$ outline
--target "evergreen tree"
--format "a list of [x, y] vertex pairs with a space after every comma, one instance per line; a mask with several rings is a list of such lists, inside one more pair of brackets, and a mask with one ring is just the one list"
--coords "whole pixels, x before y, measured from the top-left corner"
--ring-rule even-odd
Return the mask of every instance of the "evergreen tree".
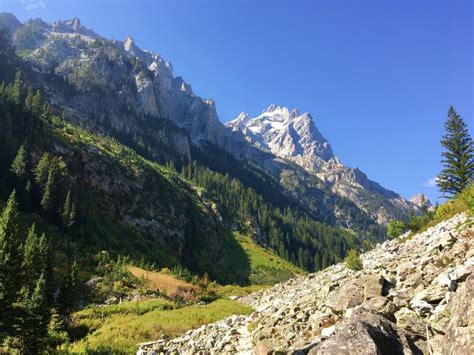
[[23, 90], [23, 81], [21, 77], [21, 73], [19, 70], [16, 72], [16, 76], [12, 87], [11, 88], [11, 98], [13, 102], [17, 105], [18, 105], [22, 102]]
[[28, 111], [32, 111], [33, 103], [33, 94], [31, 88], [28, 88], [27, 93], [24, 104], [24, 106]]
[[59, 304], [60, 310], [62, 314], [68, 316], [77, 305], [79, 286], [78, 269], [78, 265], [76, 261], [74, 261], [70, 268], [65, 280], [60, 290], [60, 295]]
[[18, 217], [18, 208], [14, 190], [9, 198], [6, 206], [0, 218], [0, 316], [0, 341], [9, 330], [11, 331], [14, 320], [13, 316], [14, 304], [17, 299], [21, 285], [18, 281], [18, 276], [21, 270], [21, 240], [19, 236]]
[[41, 200], [41, 206], [47, 211], [52, 212], [54, 208], [54, 202], [55, 198], [54, 193], [57, 186], [58, 181], [55, 172], [57, 172], [53, 169], [48, 170], [48, 177], [46, 182]]
[[32, 110], [33, 114], [37, 115], [41, 114], [42, 110], [42, 99], [41, 94], [39, 90], [37, 90], [34, 95], [32, 99]]
[[437, 179], [437, 183], [440, 190], [446, 195], [456, 195], [472, 182], [474, 177], [474, 145], [468, 131], [467, 125], [461, 117], [456, 112], [452, 106], [451, 106], [448, 112], [448, 117], [445, 126], [446, 134], [442, 137], [441, 144], [445, 149], [442, 155], [442, 162], [444, 167]]
[[66, 183], [66, 179], [67, 175], [66, 166], [64, 162], [61, 158], [57, 157], [53, 157], [50, 162], [49, 166], [47, 179], [45, 184], [43, 187], [43, 192], [41, 200], [41, 204], [43, 208], [47, 211], [51, 213], [56, 212], [62, 213], [62, 201], [64, 197], [64, 191]]
[[62, 212], [62, 218], [63, 226], [67, 228], [70, 228], [75, 223], [76, 211], [75, 203], [72, 198], [71, 195], [71, 191], [69, 190], [66, 196], [66, 198]]
[[24, 316], [24, 320], [20, 328], [20, 332], [25, 353], [30, 354], [37, 354], [42, 352], [46, 346], [48, 331], [48, 327], [51, 315], [48, 303], [46, 280], [45, 275], [41, 274], [35, 285], [33, 292], [25, 298], [23, 304]]
[[24, 244], [23, 251], [23, 255], [22, 270], [26, 280], [37, 280], [42, 272], [40, 267], [37, 268], [39, 261], [38, 245], [39, 239], [36, 233], [35, 228], [35, 224], [33, 223], [28, 232], [28, 235]]
[[24, 145], [21, 145], [17, 152], [16, 156], [11, 166], [10, 171], [14, 174], [20, 179], [24, 179], [27, 175], [27, 156], [26, 152], [25, 147]]
[[[47, 283], [50, 276], [50, 248], [49, 243], [45, 235], [43, 233], [40, 238], [35, 231], [35, 224], [33, 224], [29, 230], [23, 249], [23, 255], [22, 270], [24, 277], [25, 275], [24, 287], [30, 287], [30, 292], [34, 285], [31, 281], [36, 282], [41, 274], [44, 274]], [[28, 281], [30, 280], [30, 284], [28, 286]]]
[[35, 181], [39, 186], [41, 190], [43, 189], [46, 184], [51, 163], [51, 158], [49, 154], [50, 153], [44, 153], [42, 156], [35, 169]]

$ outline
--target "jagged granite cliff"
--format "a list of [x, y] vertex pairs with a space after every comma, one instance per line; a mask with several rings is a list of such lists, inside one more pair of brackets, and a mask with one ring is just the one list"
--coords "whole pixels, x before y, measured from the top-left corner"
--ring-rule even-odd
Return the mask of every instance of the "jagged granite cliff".
[[[251, 118], [247, 113], [243, 112], [235, 119], [225, 124], [235, 132], [241, 132], [249, 143], [262, 150], [269, 152], [279, 157], [292, 161], [308, 171], [314, 174], [330, 187], [333, 192], [356, 203], [358, 207], [370, 213], [375, 213], [378, 223], [385, 224], [391, 215], [390, 210], [394, 208], [407, 211], [411, 206], [418, 210], [418, 206], [409, 202], [396, 193], [384, 188], [379, 184], [371, 180], [359, 169], [345, 166], [334, 154], [330, 144], [317, 128], [311, 114], [307, 112], [302, 113], [297, 109], [290, 110], [286, 107], [282, 107], [272, 104], [257, 117]], [[386, 202], [385, 206], [382, 202]]]
[[[11, 32], [14, 46], [30, 72], [28, 76], [31, 85], [41, 89], [55, 108], [64, 113], [64, 117], [91, 130], [116, 137], [143, 155], [161, 162], [172, 160], [182, 162], [200, 159], [192, 152], [196, 149], [214, 152], [216, 147], [244, 163], [248, 161], [267, 172], [280, 186], [276, 188], [289, 194], [305, 208], [311, 209], [316, 218], [336, 212], [331, 218], [324, 217], [326, 222], [350, 228], [362, 223], [353, 221], [364, 219], [383, 224], [390, 218], [403, 218], [414, 205], [369, 179], [360, 170], [347, 168], [335, 157], [329, 144], [317, 129], [310, 115], [272, 105], [260, 118], [251, 119], [243, 114], [230, 130], [219, 121], [214, 101], [197, 96], [183, 78], [174, 75], [172, 65], [159, 54], [140, 49], [130, 35], [123, 41], [106, 39], [82, 25], [78, 18], [49, 24], [37, 18], [21, 24], [12, 14], [1, 13], [0, 26]], [[337, 205], [332, 194], [349, 201], [368, 216], [354, 218], [355, 213]], [[262, 132], [251, 131], [262, 120]], [[304, 191], [295, 192], [293, 186], [306, 186]], [[328, 203], [325, 213], [312, 206], [323, 206]], [[244, 124], [256, 123], [242, 131]], [[288, 187], [289, 174], [293, 180]], [[285, 126], [280, 132], [274, 129]], [[216, 160], [213, 156], [206, 161]]]
[[474, 354], [474, 273], [474, 219], [460, 214], [410, 238], [407, 234], [379, 245], [374, 249], [362, 255], [363, 270], [354, 272], [339, 264], [330, 267], [321, 272], [290, 280], [268, 289], [243, 297], [240, 301], [253, 307], [256, 311], [248, 316], [236, 316], [189, 331], [184, 336], [170, 340], [164, 339], [141, 347], [137, 353], [224, 354], [390, 354]]

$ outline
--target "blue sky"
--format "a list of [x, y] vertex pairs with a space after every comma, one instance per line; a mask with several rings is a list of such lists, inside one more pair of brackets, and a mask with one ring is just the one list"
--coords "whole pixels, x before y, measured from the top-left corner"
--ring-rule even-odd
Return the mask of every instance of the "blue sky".
[[472, 134], [474, 125], [473, 112], [473, 6], [471, 0], [412, 0], [310, 1], [206, 0], [181, 1], [41, 0], [0, 0], [0, 11], [12, 11], [21, 21], [37, 16], [49, 21], [79, 17], [84, 25], [109, 38], [122, 39], [130, 33], [140, 47], [160, 53], [173, 63], [175, 74], [183, 76], [199, 96], [215, 99], [221, 121], [227, 121], [245, 110], [254, 116], [273, 103], [311, 112], [318, 127], [331, 143], [335, 152], [345, 164], [359, 167], [371, 178], [407, 197], [423, 191], [433, 200], [440, 194], [427, 182], [441, 170], [439, 141], [448, 108], [452, 104], [468, 123]]

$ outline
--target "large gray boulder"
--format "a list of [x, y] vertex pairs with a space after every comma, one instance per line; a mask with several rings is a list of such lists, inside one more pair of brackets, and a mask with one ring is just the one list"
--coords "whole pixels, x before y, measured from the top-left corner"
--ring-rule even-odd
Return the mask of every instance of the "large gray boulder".
[[456, 293], [453, 300], [453, 306], [451, 312], [451, 316], [446, 331], [443, 343], [442, 354], [448, 355], [455, 354], [474, 354], [474, 274], [470, 274]]
[[416, 354], [421, 353], [407, 333], [400, 329], [393, 323], [383, 317], [373, 313], [363, 311], [359, 312], [354, 312], [350, 317], [345, 319], [340, 323], [336, 325], [336, 330], [335, 334], [313, 347], [308, 353], [310, 355], [319, 355], [323, 354], [328, 355], [377, 354]]
[[360, 305], [365, 301], [382, 295], [383, 278], [379, 275], [373, 274], [363, 275], [356, 279], [345, 283], [340, 287], [332, 291], [328, 294], [326, 302], [327, 306], [334, 310], [336, 312], [342, 312], [346, 310]]

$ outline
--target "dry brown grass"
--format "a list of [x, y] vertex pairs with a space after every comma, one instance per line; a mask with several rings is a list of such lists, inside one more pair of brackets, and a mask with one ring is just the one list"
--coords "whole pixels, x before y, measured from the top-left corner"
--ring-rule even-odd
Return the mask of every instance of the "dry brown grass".
[[159, 272], [148, 271], [131, 265], [127, 267], [130, 272], [136, 277], [147, 281], [149, 287], [156, 289], [170, 297], [176, 296], [180, 296], [186, 299], [194, 298], [194, 296], [198, 289], [198, 287], [182, 280], [177, 279], [171, 275]]

